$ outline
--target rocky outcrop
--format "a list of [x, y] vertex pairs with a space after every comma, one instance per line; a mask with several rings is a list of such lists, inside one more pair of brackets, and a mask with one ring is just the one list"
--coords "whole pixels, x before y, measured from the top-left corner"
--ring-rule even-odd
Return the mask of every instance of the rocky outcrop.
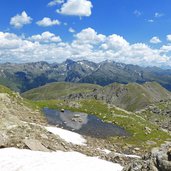
[[[149, 82], [142, 84], [132, 83], [126, 84], [128, 85], [115, 83], [104, 87], [97, 88], [87, 92], [80, 92], [78, 93], [72, 92], [68, 95], [59, 98], [59, 99], [72, 100], [92, 99], [99, 100], [103, 101], [109, 104], [113, 104], [118, 107], [129, 111], [137, 111], [146, 107], [150, 104], [156, 103], [162, 101], [171, 99], [171, 93], [165, 89], [157, 83], [153, 82]], [[35, 93], [39, 93], [39, 89], [38, 88], [36, 92], [32, 91]], [[31, 90], [30, 93], [32, 92]]]
[[166, 144], [161, 145], [161, 147], [160, 148], [156, 148], [152, 149], [152, 151], [148, 154], [143, 157], [142, 160], [137, 160], [127, 166], [122, 170], [125, 171], [171, 171], [171, 142], [167, 142]]

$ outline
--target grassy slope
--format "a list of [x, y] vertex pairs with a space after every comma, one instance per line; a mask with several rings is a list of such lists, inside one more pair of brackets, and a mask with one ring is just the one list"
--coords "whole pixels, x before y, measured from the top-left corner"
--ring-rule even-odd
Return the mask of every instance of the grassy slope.
[[[111, 122], [120, 126], [121, 126], [127, 130], [131, 135], [130, 137], [115, 137], [108, 139], [113, 143], [130, 144], [134, 146], [138, 146], [145, 149], [151, 148], [153, 146], [145, 144], [148, 141], [152, 141], [156, 142], [156, 146], [159, 145], [169, 138], [170, 138], [169, 134], [163, 131], [159, 130], [159, 126], [152, 124], [141, 116], [137, 115], [134, 113], [125, 111], [121, 109], [114, 107], [110, 107], [106, 104], [100, 101], [94, 100], [85, 100], [72, 102], [71, 101], [72, 105], [70, 105], [70, 102], [68, 102], [60, 100], [50, 100], [46, 101], [41, 101], [33, 102], [41, 108], [46, 107], [57, 109], [61, 109], [62, 108], [67, 109], [72, 111], [83, 112], [96, 115], [104, 121], [107, 122]], [[147, 134], [145, 127], [147, 127], [151, 129], [151, 133]], [[73, 107], [73, 106], [77, 106], [78, 107]]]
[[[103, 100], [109, 103], [114, 104], [119, 107], [130, 111], [133, 111], [141, 109], [152, 103], [171, 98], [171, 93], [162, 87], [157, 83], [153, 82], [149, 82], [151, 83], [146, 83], [141, 85], [136, 83], [122, 84], [116, 83], [103, 87], [101, 87], [97, 85], [89, 84], [67, 83], [53, 83], [34, 89], [33, 89], [22, 94], [23, 97], [33, 100], [44, 100], [59, 99], [63, 96], [68, 96], [71, 94], [76, 94], [80, 97], [78, 94], [81, 93], [85, 93], [89, 96], [84, 96], [84, 98], [90, 99], [94, 99], [94, 97], [97, 97], [97, 100]], [[95, 88], [98, 91], [94, 91]]]
[[94, 90], [92, 89], [100, 88], [100, 86], [92, 84], [88, 84], [70, 83], [66, 83], [62, 82], [60, 83], [51, 83], [41, 87], [33, 89], [22, 94], [22, 96], [27, 98], [30, 99], [34, 100], [51, 99], [56, 99], [62, 96], [66, 96], [72, 93], [73, 94], [85, 92], [90, 92]]
[[171, 98], [171, 93], [165, 89], [157, 83], [153, 82], [149, 82], [149, 83], [142, 84], [142, 85], [134, 83], [130, 83], [123, 86], [127, 89], [127, 93], [122, 97], [123, 98], [117, 99], [116, 104], [118, 103], [118, 106], [130, 111], [133, 111], [138, 110], [152, 103], [160, 101], [162, 99], [166, 99]]
[[3, 116], [4, 112], [2, 111], [6, 111], [6, 113], [5, 113], [8, 117], [10, 114], [13, 118], [13, 116], [18, 118], [24, 121], [32, 122], [45, 123], [46, 123], [46, 120], [44, 115], [39, 111], [39, 107], [37, 106], [29, 100], [22, 98], [19, 94], [12, 91], [8, 88], [4, 86], [0, 85], [0, 102], [1, 110], [0, 114], [2, 112], [1, 116]]
[[[152, 141], [156, 142], [156, 146], [162, 143], [170, 137], [166, 132], [159, 130], [158, 126], [150, 122], [143, 116], [114, 107], [110, 107], [102, 101], [89, 99], [85, 100], [76, 101], [72, 100], [73, 101], [65, 100], [66, 101], [60, 100], [54, 100], [58, 97], [69, 95], [70, 93], [89, 92], [96, 88], [103, 92], [108, 92], [107, 96], [111, 95], [111, 88], [109, 87], [114, 84], [104, 87], [100, 87], [96, 85], [86, 84], [62, 83], [53, 83], [27, 92], [23, 95], [35, 100], [38, 99], [46, 99], [48, 100], [38, 101], [31, 102], [41, 108], [46, 107], [58, 109], [64, 108], [72, 111], [83, 112], [96, 115], [106, 122], [111, 122], [123, 127], [132, 135], [131, 137], [121, 138], [115, 137], [110, 139], [113, 143], [130, 144], [134, 144], [132, 145], [137, 146], [143, 147], [146, 149], [151, 147], [151, 145], [147, 145], [147, 141]], [[143, 85], [135, 84], [129, 84], [125, 85], [115, 84], [115, 87], [118, 86], [117, 90], [118, 92], [122, 89], [121, 86], [127, 89], [129, 93], [122, 97], [121, 98], [119, 103], [126, 104], [129, 109], [133, 110], [137, 108], [145, 103], [147, 104], [162, 97], [164, 98], [171, 93], [162, 88], [159, 84], [155, 83], [147, 83]], [[146, 127], [151, 128], [151, 133], [147, 135]]]

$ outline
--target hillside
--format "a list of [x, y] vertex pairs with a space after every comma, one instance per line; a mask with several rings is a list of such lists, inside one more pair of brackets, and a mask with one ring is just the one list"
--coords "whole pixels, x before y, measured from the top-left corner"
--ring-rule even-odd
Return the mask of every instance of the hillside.
[[100, 100], [104, 100], [108, 103], [113, 104], [121, 108], [131, 111], [135, 111], [141, 109], [150, 104], [158, 102], [162, 100], [170, 99], [171, 97], [171, 93], [162, 87], [157, 83], [153, 82], [146, 82], [148, 83], [140, 84], [134, 83], [130, 83], [126, 85], [122, 84], [112, 84], [94, 92], [89, 96], [95, 96], [96, 99]]
[[50, 83], [45, 85], [38, 88], [33, 89], [26, 92], [21, 95], [24, 97], [33, 100], [41, 100], [55, 99], [63, 97], [68, 96], [71, 94], [87, 93], [91, 92], [95, 89], [99, 89], [100, 87], [100, 86], [93, 84], [89, 84], [73, 83], [69, 83], [62, 82], [58, 83]]
[[[4, 147], [4, 151], [10, 151], [12, 156], [12, 151], [16, 151], [17, 153], [29, 154], [35, 154], [37, 153], [32, 151], [42, 151], [41, 157], [45, 153], [49, 155], [51, 154], [46, 152], [55, 152], [52, 155], [57, 157], [56, 150], [59, 155], [59, 151], [63, 154], [68, 154], [72, 151], [75, 152], [80, 156], [84, 155], [85, 157], [89, 156], [93, 157], [97, 156], [104, 160], [111, 161], [115, 166], [116, 162], [120, 167], [130, 163], [133, 160], [144, 154], [154, 146], [158, 146], [170, 138], [169, 133], [165, 132], [160, 126], [153, 122], [150, 122], [145, 116], [138, 113], [129, 112], [110, 104], [107, 104], [101, 101], [97, 100], [82, 99], [78, 100], [52, 100], [30, 101], [23, 98], [17, 93], [13, 92], [6, 87], [0, 86], [0, 105], [1, 109], [0, 116], [0, 147]], [[81, 113], [85, 113], [89, 114], [87, 120], [91, 116], [96, 116], [103, 123], [114, 124], [127, 132], [127, 135], [120, 135], [104, 138], [99, 138], [83, 134], [79, 134], [74, 130], [70, 131], [60, 127], [59, 125], [49, 125], [46, 118], [41, 112], [44, 107], [51, 109], [65, 109], [73, 112], [77, 112], [77, 117], [81, 115]], [[100, 91], [105, 88], [93, 85], [86, 84], [81, 85], [79, 84], [57, 83], [57, 86], [54, 83], [46, 86], [48, 87], [52, 85], [51, 91], [56, 95], [62, 97], [72, 92], [77, 93], [82, 92], [84, 87], [84, 93], [92, 93], [96, 91]], [[25, 150], [11, 149], [8, 147], [13, 147], [21, 149], [30, 149], [31, 151]], [[79, 124], [85, 126], [82, 120], [78, 120]], [[53, 90], [58, 86], [58, 91], [56, 94]], [[70, 91], [66, 93], [65, 89], [61, 92], [64, 87]], [[148, 84], [143, 87], [148, 87], [150, 92], [151, 85], [150, 87]], [[156, 120], [161, 117], [156, 115]], [[47, 88], [45, 92], [50, 92]], [[76, 123], [76, 119], [72, 122]], [[16, 162], [10, 160], [11, 163]], [[8, 156], [5, 155], [7, 159], [8, 161]], [[43, 93], [41, 89], [40, 93]], [[154, 97], [158, 99], [158, 96]], [[62, 116], [65, 113], [61, 113]]]
[[164, 100], [171, 99], [171, 93], [165, 89], [157, 83], [153, 82], [147, 82], [149, 83], [139, 84], [135, 83], [123, 84], [114, 83], [104, 87], [101, 87], [97, 85], [72, 83], [52, 83], [26, 92], [21, 95], [24, 97], [33, 100], [41, 100], [56, 99], [75, 100], [90, 99], [101, 100], [107, 103], [112, 104], [121, 108], [132, 111], [138, 110], [143, 108], [150, 104], [158, 102], [162, 100]]
[[46, 119], [45, 118], [39, 111], [36, 107], [36, 106], [31, 103], [31, 102], [27, 100], [22, 98], [18, 93], [13, 92], [9, 89], [5, 87], [0, 85], [0, 102], [1, 112], [0, 110], [1, 118], [1, 125], [3, 122], [2, 120], [9, 117], [10, 118], [15, 120], [15, 118], [21, 120], [28, 122], [46, 123]]
[[155, 67], [142, 67], [135, 65], [119, 63], [111, 61], [107, 61], [96, 63], [89, 61], [85, 60], [79, 61], [74, 61], [69, 59], [62, 63], [52, 63], [50, 64], [46, 62], [25, 63], [21, 64], [9, 63], [0, 64], [0, 83], [16, 91], [20, 92], [24, 92], [31, 89], [44, 85], [48, 83], [57, 82], [63, 82], [86, 83], [97, 84], [103, 86], [108, 85], [112, 83], [125, 83], [123, 84], [132, 83], [136, 83], [153, 82], [153, 81], [157, 82], [167, 89], [171, 91], [171, 70], [168, 70]]

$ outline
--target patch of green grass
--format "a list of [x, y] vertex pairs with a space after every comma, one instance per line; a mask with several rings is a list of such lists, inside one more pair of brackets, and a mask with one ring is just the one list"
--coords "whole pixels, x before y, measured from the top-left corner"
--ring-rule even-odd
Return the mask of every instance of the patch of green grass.
[[66, 95], [81, 93], [86, 92], [84, 93], [92, 92], [94, 88], [98, 88], [101, 86], [90, 84], [86, 84], [72, 83], [60, 82], [58, 83], [51, 83], [41, 87], [30, 90], [22, 94], [22, 96], [28, 98], [28, 99], [37, 100], [44, 100], [44, 99], [48, 100], [53, 99], [57, 99], [63, 96], [68, 96]]
[[[65, 108], [63, 109], [79, 112], [84, 112], [86, 113], [95, 115], [103, 120], [103, 121], [113, 123], [118, 125], [126, 129], [130, 136], [126, 137], [115, 137], [109, 138], [110, 141], [114, 143], [133, 144], [131, 145], [140, 146], [145, 148], [149, 148], [152, 146], [145, 143], [148, 141], [155, 141], [157, 146], [167, 140], [170, 136], [169, 134], [163, 131], [159, 130], [158, 126], [153, 124], [147, 120], [143, 117], [131, 112], [127, 112], [118, 108], [112, 107], [108, 107], [108, 105], [100, 101], [94, 100], [86, 100], [76, 101], [73, 103], [77, 103], [77, 107], [75, 107], [68, 102], [61, 100], [48, 100], [44, 101], [41, 101], [33, 102], [41, 108], [46, 107], [48, 107], [52, 109], [59, 109]], [[150, 133], [147, 133], [146, 128], [148, 128], [151, 130]]]

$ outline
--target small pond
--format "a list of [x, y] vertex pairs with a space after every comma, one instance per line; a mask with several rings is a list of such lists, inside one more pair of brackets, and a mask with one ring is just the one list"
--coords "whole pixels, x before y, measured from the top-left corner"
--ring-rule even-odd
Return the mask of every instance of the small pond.
[[48, 108], [44, 108], [43, 111], [47, 118], [49, 124], [53, 125], [57, 125], [58, 127], [62, 128], [79, 133], [82, 135], [85, 135], [98, 138], [105, 138], [115, 136], [128, 136], [128, 134], [125, 129], [114, 124], [110, 123], [106, 123], [94, 115], [92, 115], [84, 113], [77, 112], [73, 112], [66, 110], [63, 112], [62, 112], [58, 110], [53, 110]]

